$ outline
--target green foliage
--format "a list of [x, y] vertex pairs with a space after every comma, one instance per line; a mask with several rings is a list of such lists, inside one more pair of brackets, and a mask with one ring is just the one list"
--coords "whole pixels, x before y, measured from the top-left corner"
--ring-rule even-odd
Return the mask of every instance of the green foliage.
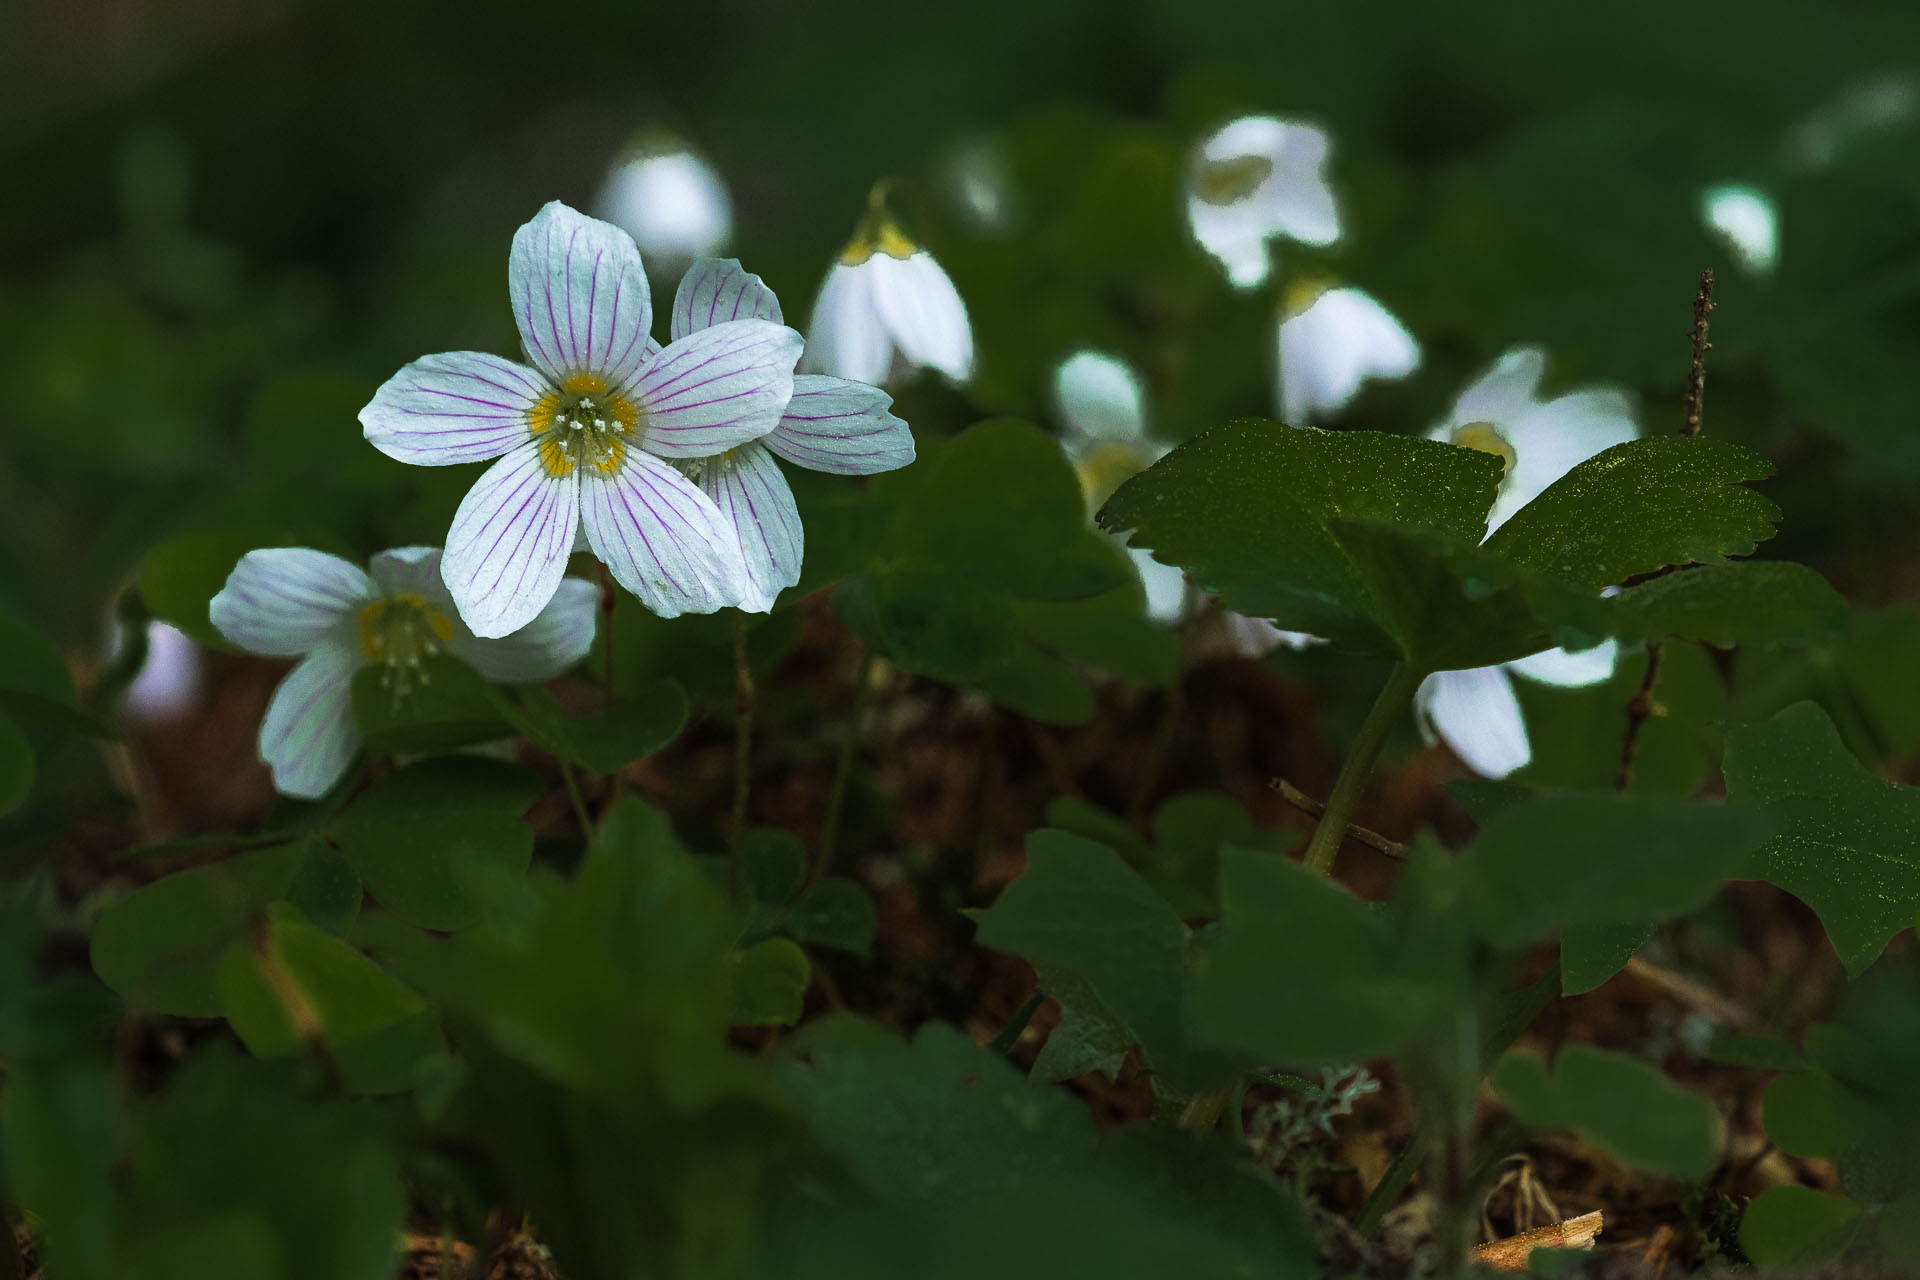
[[1813, 1266], [1836, 1259], [1853, 1242], [1865, 1224], [1866, 1210], [1853, 1202], [1801, 1186], [1780, 1186], [1763, 1191], [1750, 1205], [1740, 1227], [1740, 1244], [1756, 1266], [1795, 1268]]
[[1738, 728], [1729, 735], [1725, 768], [1729, 794], [1736, 801], [1765, 808], [1779, 819], [1779, 830], [1764, 846], [1755, 873], [1814, 907], [1850, 974], [1858, 975], [1877, 958], [1895, 933], [1912, 926], [1920, 900], [1920, 792], [1870, 775], [1847, 751], [1832, 723], [1818, 707], [1803, 702], [1764, 722]]
[[221, 1010], [239, 1037], [256, 1056], [268, 1058], [290, 1055], [317, 1044], [336, 1051], [423, 1010], [422, 1001], [347, 943], [303, 921], [270, 913], [257, 938], [230, 942], [217, 963], [215, 979]]
[[1671, 1084], [1656, 1069], [1634, 1058], [1571, 1044], [1560, 1052], [1550, 1073], [1540, 1057], [1519, 1051], [1502, 1060], [1491, 1077], [1494, 1088], [1521, 1121], [1535, 1128], [1574, 1130], [1619, 1161], [1655, 1174], [1697, 1179], [1711, 1172], [1721, 1143], [1721, 1125], [1709, 1099]]
[[800, 1020], [806, 991], [811, 981], [811, 965], [804, 950], [786, 938], [768, 938], [735, 955], [732, 1020], [735, 1024], [753, 1026], [791, 1026]]
[[1811, 641], [1845, 638], [1852, 630], [1852, 615], [1844, 599], [1815, 570], [1789, 562], [1738, 561], [1704, 564], [1691, 570], [1658, 577], [1623, 591], [1613, 602], [1624, 617], [1615, 630], [1624, 639], [1656, 640], [1668, 635], [1720, 645], [1803, 645]]

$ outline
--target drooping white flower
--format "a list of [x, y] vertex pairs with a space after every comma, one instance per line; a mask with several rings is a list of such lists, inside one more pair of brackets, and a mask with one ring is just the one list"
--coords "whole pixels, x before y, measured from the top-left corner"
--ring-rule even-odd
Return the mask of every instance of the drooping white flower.
[[1221, 262], [1231, 283], [1242, 289], [1258, 286], [1273, 268], [1268, 239], [1280, 234], [1310, 245], [1330, 245], [1342, 234], [1334, 197], [1323, 173], [1330, 145], [1326, 134], [1313, 126], [1265, 117], [1246, 117], [1231, 122], [1196, 145], [1189, 167], [1187, 204], [1190, 227], [1197, 242]]
[[1774, 201], [1762, 191], [1748, 186], [1729, 185], [1714, 188], [1702, 193], [1701, 217], [1728, 245], [1748, 270], [1762, 275], [1771, 271], [1778, 258], [1778, 231]]
[[[1543, 401], [1537, 393], [1546, 358], [1537, 348], [1511, 350], [1463, 392], [1445, 421], [1429, 431], [1429, 437], [1491, 452], [1505, 460], [1505, 473], [1489, 517], [1489, 534], [1580, 462], [1639, 435], [1633, 407], [1625, 393], [1615, 388], [1588, 388]], [[1610, 639], [1585, 651], [1548, 650], [1499, 666], [1434, 673], [1416, 690], [1415, 709], [1424, 733], [1444, 741], [1469, 767], [1486, 776], [1503, 778], [1530, 762], [1531, 748], [1510, 674], [1558, 687], [1584, 687], [1612, 677], [1618, 648]]]
[[643, 255], [681, 265], [723, 248], [733, 232], [732, 204], [723, 180], [709, 163], [691, 150], [673, 143], [643, 143], [620, 158], [609, 170], [594, 204], [594, 214], [630, 234]]
[[1290, 291], [1278, 328], [1276, 341], [1278, 398], [1282, 420], [1290, 425], [1305, 425], [1317, 416], [1339, 412], [1349, 402], [1368, 378], [1402, 378], [1419, 366], [1420, 348], [1408, 331], [1378, 302], [1358, 288], [1338, 287], [1321, 290], [1311, 285]]
[[[809, 469], [844, 475], [867, 475], [904, 467], [915, 459], [914, 439], [907, 423], [890, 413], [891, 396], [872, 385], [826, 375], [796, 375], [792, 394], [778, 425], [769, 434], [709, 457], [680, 464], [698, 483], [735, 530], [751, 590], [738, 602], [747, 611], [770, 611], [778, 593], [799, 581], [804, 550], [804, 533], [794, 498], [775, 458]], [[674, 342], [713, 327], [750, 318], [777, 324], [784, 323], [777, 298], [758, 276], [745, 272], [737, 261], [706, 258], [696, 262], [680, 282], [670, 322]]]
[[948, 276], [931, 255], [911, 241], [889, 217], [875, 208], [830, 269], [813, 308], [803, 369], [879, 386], [918, 368], [932, 368], [957, 384], [971, 378], [975, 353], [966, 308]]
[[676, 338], [664, 349], [650, 337], [651, 297], [639, 254], [627, 233], [554, 202], [516, 233], [510, 258], [510, 297], [530, 366], [472, 351], [429, 356], [408, 365], [382, 386], [360, 416], [368, 440], [393, 458], [426, 466], [499, 458], [462, 501], [450, 530], [441, 569], [463, 620], [480, 637], [506, 636], [530, 622], [552, 598], [581, 525], [591, 550], [646, 607], [663, 617], [709, 612], [754, 596], [733, 528], [708, 496], [671, 464], [715, 455], [771, 433], [787, 408], [802, 340], [795, 330], [763, 319], [729, 320]]
[[[200, 695], [204, 663], [200, 646], [179, 629], [156, 619], [146, 623], [146, 658], [121, 697], [119, 712], [136, 722], [154, 723], [178, 718], [192, 708]], [[117, 622], [110, 627], [106, 653], [110, 662], [119, 656], [126, 642], [123, 630]]]
[[461, 620], [441, 576], [442, 553], [438, 548], [404, 547], [374, 555], [365, 571], [338, 557], [308, 548], [260, 549], [243, 556], [209, 606], [211, 623], [231, 642], [255, 655], [301, 658], [275, 690], [259, 733], [259, 757], [272, 768], [275, 788], [284, 795], [312, 799], [326, 794], [344, 774], [360, 744], [352, 712], [351, 681], [361, 667], [383, 665], [404, 683], [426, 657], [443, 651], [464, 660], [489, 679], [517, 683], [547, 680], [583, 659], [592, 643], [599, 589], [580, 579], [564, 578], [528, 625], [505, 638], [479, 639]]
[[[1078, 474], [1090, 511], [1098, 508], [1122, 482], [1156, 463], [1170, 448], [1148, 435], [1145, 388], [1130, 364], [1108, 353], [1084, 349], [1067, 358], [1055, 370], [1052, 391], [1055, 408], [1064, 426], [1060, 444]], [[1142, 582], [1149, 616], [1163, 623], [1177, 623], [1186, 609], [1186, 579], [1180, 568], [1160, 562], [1144, 548], [1127, 548]]]

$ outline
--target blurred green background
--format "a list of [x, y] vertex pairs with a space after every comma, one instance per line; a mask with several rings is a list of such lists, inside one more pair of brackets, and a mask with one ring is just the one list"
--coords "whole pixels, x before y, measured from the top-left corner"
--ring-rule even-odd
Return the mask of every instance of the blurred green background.
[[[473, 469], [408, 469], [365, 446], [353, 415], [382, 379], [416, 355], [464, 347], [514, 352], [503, 274], [510, 233], [548, 198], [588, 206], [609, 165], [638, 133], [669, 131], [709, 158], [733, 194], [733, 251], [778, 289], [796, 323], [877, 178], [896, 179], [896, 204], [953, 275], [974, 316], [980, 375], [964, 395], [926, 383], [900, 392], [904, 415], [925, 435], [1003, 411], [1045, 420], [1050, 369], [1087, 343], [1120, 351], [1147, 376], [1156, 429], [1173, 439], [1234, 414], [1270, 413], [1276, 291], [1294, 270], [1332, 271], [1381, 297], [1426, 347], [1416, 377], [1367, 387], [1341, 422], [1391, 430], [1422, 430], [1476, 371], [1516, 342], [1551, 349], [1550, 389], [1609, 380], [1639, 392], [1650, 431], [1678, 421], [1690, 300], [1700, 267], [1719, 271], [1707, 430], [1754, 445], [1782, 468], [1771, 489], [1789, 516], [1773, 554], [1811, 558], [1859, 600], [1901, 596], [1920, 453], [1912, 423], [1920, 333], [1920, 11], [1905, 3], [1289, 4], [1092, 3], [575, 5], [11, 0], [0, 14], [0, 432], [0, 604], [75, 646], [97, 643], [108, 602], [160, 538], [195, 529], [306, 540], [359, 556], [400, 541], [438, 541]], [[1187, 237], [1179, 190], [1188, 148], [1211, 127], [1250, 111], [1326, 126], [1347, 235], [1328, 252], [1279, 245], [1280, 278], [1238, 295]], [[1745, 271], [1700, 219], [1701, 192], [1724, 181], [1756, 185], [1777, 203], [1782, 250], [1772, 273]], [[988, 164], [1007, 181], [1004, 222], [982, 227], [953, 195], [960, 163]]]

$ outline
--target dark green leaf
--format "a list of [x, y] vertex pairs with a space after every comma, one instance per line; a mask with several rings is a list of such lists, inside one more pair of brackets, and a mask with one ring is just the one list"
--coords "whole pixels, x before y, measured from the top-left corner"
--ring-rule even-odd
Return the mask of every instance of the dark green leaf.
[[1896, 932], [1913, 925], [1920, 902], [1920, 791], [1872, 776], [1849, 754], [1827, 716], [1814, 704], [1801, 702], [1763, 723], [1739, 727], [1729, 732], [1725, 766], [1729, 796], [1743, 803], [1763, 807], [1778, 818], [1781, 828], [1762, 850], [1756, 874], [1808, 903], [1818, 914], [1850, 975], [1859, 975], [1873, 962]]
[[10, 720], [0, 716], [0, 816], [10, 813], [23, 803], [31, 792], [36, 772], [36, 761], [29, 741]]
[[738, 850], [740, 886], [753, 901], [772, 906], [784, 906], [799, 893], [806, 880], [808, 863], [805, 847], [797, 837], [788, 832], [774, 828], [756, 827], [748, 830], [741, 836]]
[[842, 585], [832, 596], [836, 613], [868, 645], [908, 671], [957, 684], [978, 685], [1009, 663], [1019, 643], [1010, 604], [987, 586], [962, 579], [915, 570], [895, 570], [861, 575]]
[[1839, 1257], [1852, 1243], [1867, 1220], [1867, 1210], [1856, 1202], [1824, 1194], [1811, 1188], [1790, 1185], [1768, 1188], [1753, 1200], [1741, 1222], [1739, 1237], [1741, 1245], [1754, 1265], [1771, 1268], [1810, 1268]]
[[518, 818], [546, 788], [531, 774], [514, 766], [468, 757], [447, 757], [423, 762], [398, 771], [357, 799], [334, 823], [331, 834], [375, 898], [396, 915], [423, 928], [463, 929], [478, 917], [470, 879], [491, 869], [517, 877], [525, 871], [531, 856], [534, 832]]
[[469, 665], [443, 653], [423, 658], [418, 669], [402, 677], [383, 664], [365, 666], [352, 677], [353, 716], [367, 751], [383, 755], [434, 753], [510, 736], [514, 730], [495, 707], [493, 687]]
[[1600, 926], [1576, 926], [1563, 930], [1561, 945], [1562, 994], [1570, 996], [1592, 991], [1618, 973], [1652, 936], [1656, 929], [1655, 925], [1624, 924]]
[[796, 943], [784, 938], [770, 938], [757, 943], [734, 957], [734, 982], [731, 1021], [737, 1025], [760, 1026], [791, 1026], [799, 1021], [812, 971], [806, 954]]
[[871, 895], [862, 885], [844, 878], [830, 877], [807, 889], [793, 905], [785, 919], [785, 931], [797, 941], [832, 947], [862, 955], [870, 953], [877, 926], [877, 911]]
[[1842, 638], [1852, 630], [1852, 614], [1844, 599], [1815, 570], [1790, 562], [1734, 561], [1664, 575], [1623, 591], [1612, 602], [1620, 617], [1615, 630], [1623, 639], [1649, 641], [1671, 636], [1722, 645], [1803, 645], [1812, 640]]
[[1708, 1099], [1671, 1083], [1655, 1068], [1634, 1058], [1576, 1044], [1561, 1050], [1550, 1076], [1540, 1057], [1527, 1052], [1510, 1053], [1493, 1072], [1492, 1086], [1521, 1121], [1537, 1129], [1574, 1129], [1621, 1162], [1654, 1174], [1701, 1179], [1712, 1169], [1722, 1135], [1718, 1116]]
[[1579, 464], [1489, 537], [1485, 549], [1577, 590], [1593, 593], [1638, 574], [1697, 561], [1706, 564], [1750, 553], [1759, 542], [1771, 537], [1780, 513], [1771, 501], [1739, 484], [1771, 475], [1771, 466], [1752, 452], [1723, 440], [1661, 436], [1619, 444]]
[[1764, 1070], [1791, 1070], [1805, 1066], [1805, 1059], [1801, 1052], [1785, 1041], [1772, 1037], [1752, 1035], [1725, 1035], [1717, 1038], [1709, 1046], [1705, 1054], [1706, 1060], [1724, 1065]]
[[1768, 1137], [1788, 1155], [1836, 1160], [1848, 1148], [1869, 1134], [1879, 1115], [1871, 1102], [1823, 1071], [1812, 1069], [1786, 1071], [1771, 1082], [1763, 1099], [1762, 1118]]
[[1424, 651], [1424, 637], [1408, 632], [1407, 618], [1427, 616], [1422, 604], [1437, 583], [1454, 584], [1435, 553], [1406, 545], [1388, 554], [1374, 537], [1362, 552], [1347, 543], [1339, 522], [1374, 522], [1412, 533], [1429, 532], [1468, 547], [1479, 541], [1499, 477], [1499, 462], [1492, 455], [1423, 440], [1368, 432], [1329, 432], [1243, 419], [1205, 431], [1120, 488], [1100, 511], [1100, 522], [1111, 531], [1133, 531], [1132, 545], [1150, 548], [1164, 562], [1178, 565], [1229, 608], [1330, 639], [1344, 648], [1393, 658]]
[[218, 961], [217, 986], [221, 1011], [250, 1050], [263, 1059], [299, 1053], [314, 1035], [331, 1048], [345, 1045], [422, 1011], [423, 1002], [364, 955], [332, 935], [294, 918], [271, 918], [261, 939], [231, 942]]
[[1136, 1038], [1126, 1025], [1107, 1012], [1088, 981], [1071, 971], [1044, 964], [1035, 964], [1041, 990], [1060, 1004], [1061, 1018], [1037, 1054], [1029, 1076], [1035, 1083], [1052, 1084], [1097, 1070], [1114, 1080]]

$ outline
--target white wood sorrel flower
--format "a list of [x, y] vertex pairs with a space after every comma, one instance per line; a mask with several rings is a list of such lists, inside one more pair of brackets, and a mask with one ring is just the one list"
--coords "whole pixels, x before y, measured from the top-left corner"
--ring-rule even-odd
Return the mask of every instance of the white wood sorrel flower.
[[257, 549], [242, 557], [208, 608], [211, 622], [232, 644], [262, 656], [302, 658], [275, 689], [259, 733], [259, 752], [281, 794], [310, 799], [326, 794], [343, 775], [360, 744], [352, 713], [351, 679], [364, 666], [381, 665], [403, 683], [416, 673], [422, 659], [443, 651], [464, 660], [489, 679], [517, 683], [550, 679], [582, 659], [592, 643], [598, 601], [598, 587], [581, 579], [562, 579], [529, 623], [506, 638], [478, 638], [461, 620], [441, 576], [442, 554], [438, 548], [404, 547], [374, 555], [365, 571], [341, 558], [309, 548]]
[[876, 203], [825, 279], [812, 312], [803, 369], [878, 385], [918, 368], [932, 368], [956, 383], [965, 383], [973, 374], [974, 346], [965, 306], [948, 276], [931, 255], [911, 241]]
[[803, 340], [796, 331], [764, 319], [738, 319], [686, 334], [663, 348], [651, 338], [652, 303], [639, 252], [627, 233], [554, 201], [515, 234], [509, 260], [509, 292], [528, 365], [481, 353], [455, 352], [418, 359], [387, 381], [360, 415], [367, 439], [392, 458], [426, 466], [499, 458], [462, 501], [449, 532], [441, 571], [462, 618], [478, 637], [504, 637], [535, 619], [559, 586], [577, 529], [617, 581], [661, 617], [716, 610], [754, 596], [733, 528], [711, 499], [670, 463], [709, 457], [772, 432], [786, 409]]
[[[1505, 460], [1505, 472], [1489, 517], [1489, 534], [1580, 462], [1639, 435], [1633, 405], [1624, 392], [1613, 388], [1588, 388], [1543, 401], [1536, 397], [1546, 358], [1537, 348], [1511, 350], [1462, 393], [1445, 421], [1431, 430], [1429, 437], [1491, 452]], [[1424, 734], [1443, 740], [1472, 770], [1501, 779], [1530, 763], [1531, 748], [1511, 674], [1558, 687], [1583, 687], [1611, 678], [1618, 650], [1610, 639], [1586, 651], [1549, 650], [1512, 662], [1483, 668], [1437, 672], [1426, 679], [1415, 693], [1415, 709]]]
[[1251, 289], [1266, 280], [1273, 266], [1268, 241], [1277, 234], [1319, 247], [1336, 243], [1341, 233], [1335, 197], [1323, 173], [1330, 145], [1326, 133], [1310, 125], [1264, 117], [1246, 117], [1231, 122], [1197, 144], [1190, 163], [1187, 186], [1187, 215], [1194, 239], [1220, 262], [1233, 286]]
[[[772, 432], [709, 457], [677, 462], [682, 471], [697, 481], [735, 531], [750, 588], [738, 602], [747, 611], [770, 611], [778, 593], [799, 581], [805, 536], [793, 495], [775, 459], [813, 470], [844, 475], [874, 474], [906, 466], [915, 459], [914, 439], [907, 423], [890, 413], [892, 398], [877, 387], [839, 377], [807, 374], [794, 377], [791, 397]], [[673, 343], [748, 319], [779, 325], [783, 316], [776, 296], [759, 276], [746, 272], [736, 260], [707, 258], [696, 261], [679, 285], [670, 322]]]
[[1276, 336], [1276, 368], [1281, 418], [1290, 425], [1305, 425], [1317, 416], [1341, 411], [1369, 378], [1398, 379], [1418, 368], [1421, 350], [1412, 336], [1386, 308], [1362, 290], [1351, 287], [1326, 287], [1315, 281], [1294, 286], [1286, 292]]

